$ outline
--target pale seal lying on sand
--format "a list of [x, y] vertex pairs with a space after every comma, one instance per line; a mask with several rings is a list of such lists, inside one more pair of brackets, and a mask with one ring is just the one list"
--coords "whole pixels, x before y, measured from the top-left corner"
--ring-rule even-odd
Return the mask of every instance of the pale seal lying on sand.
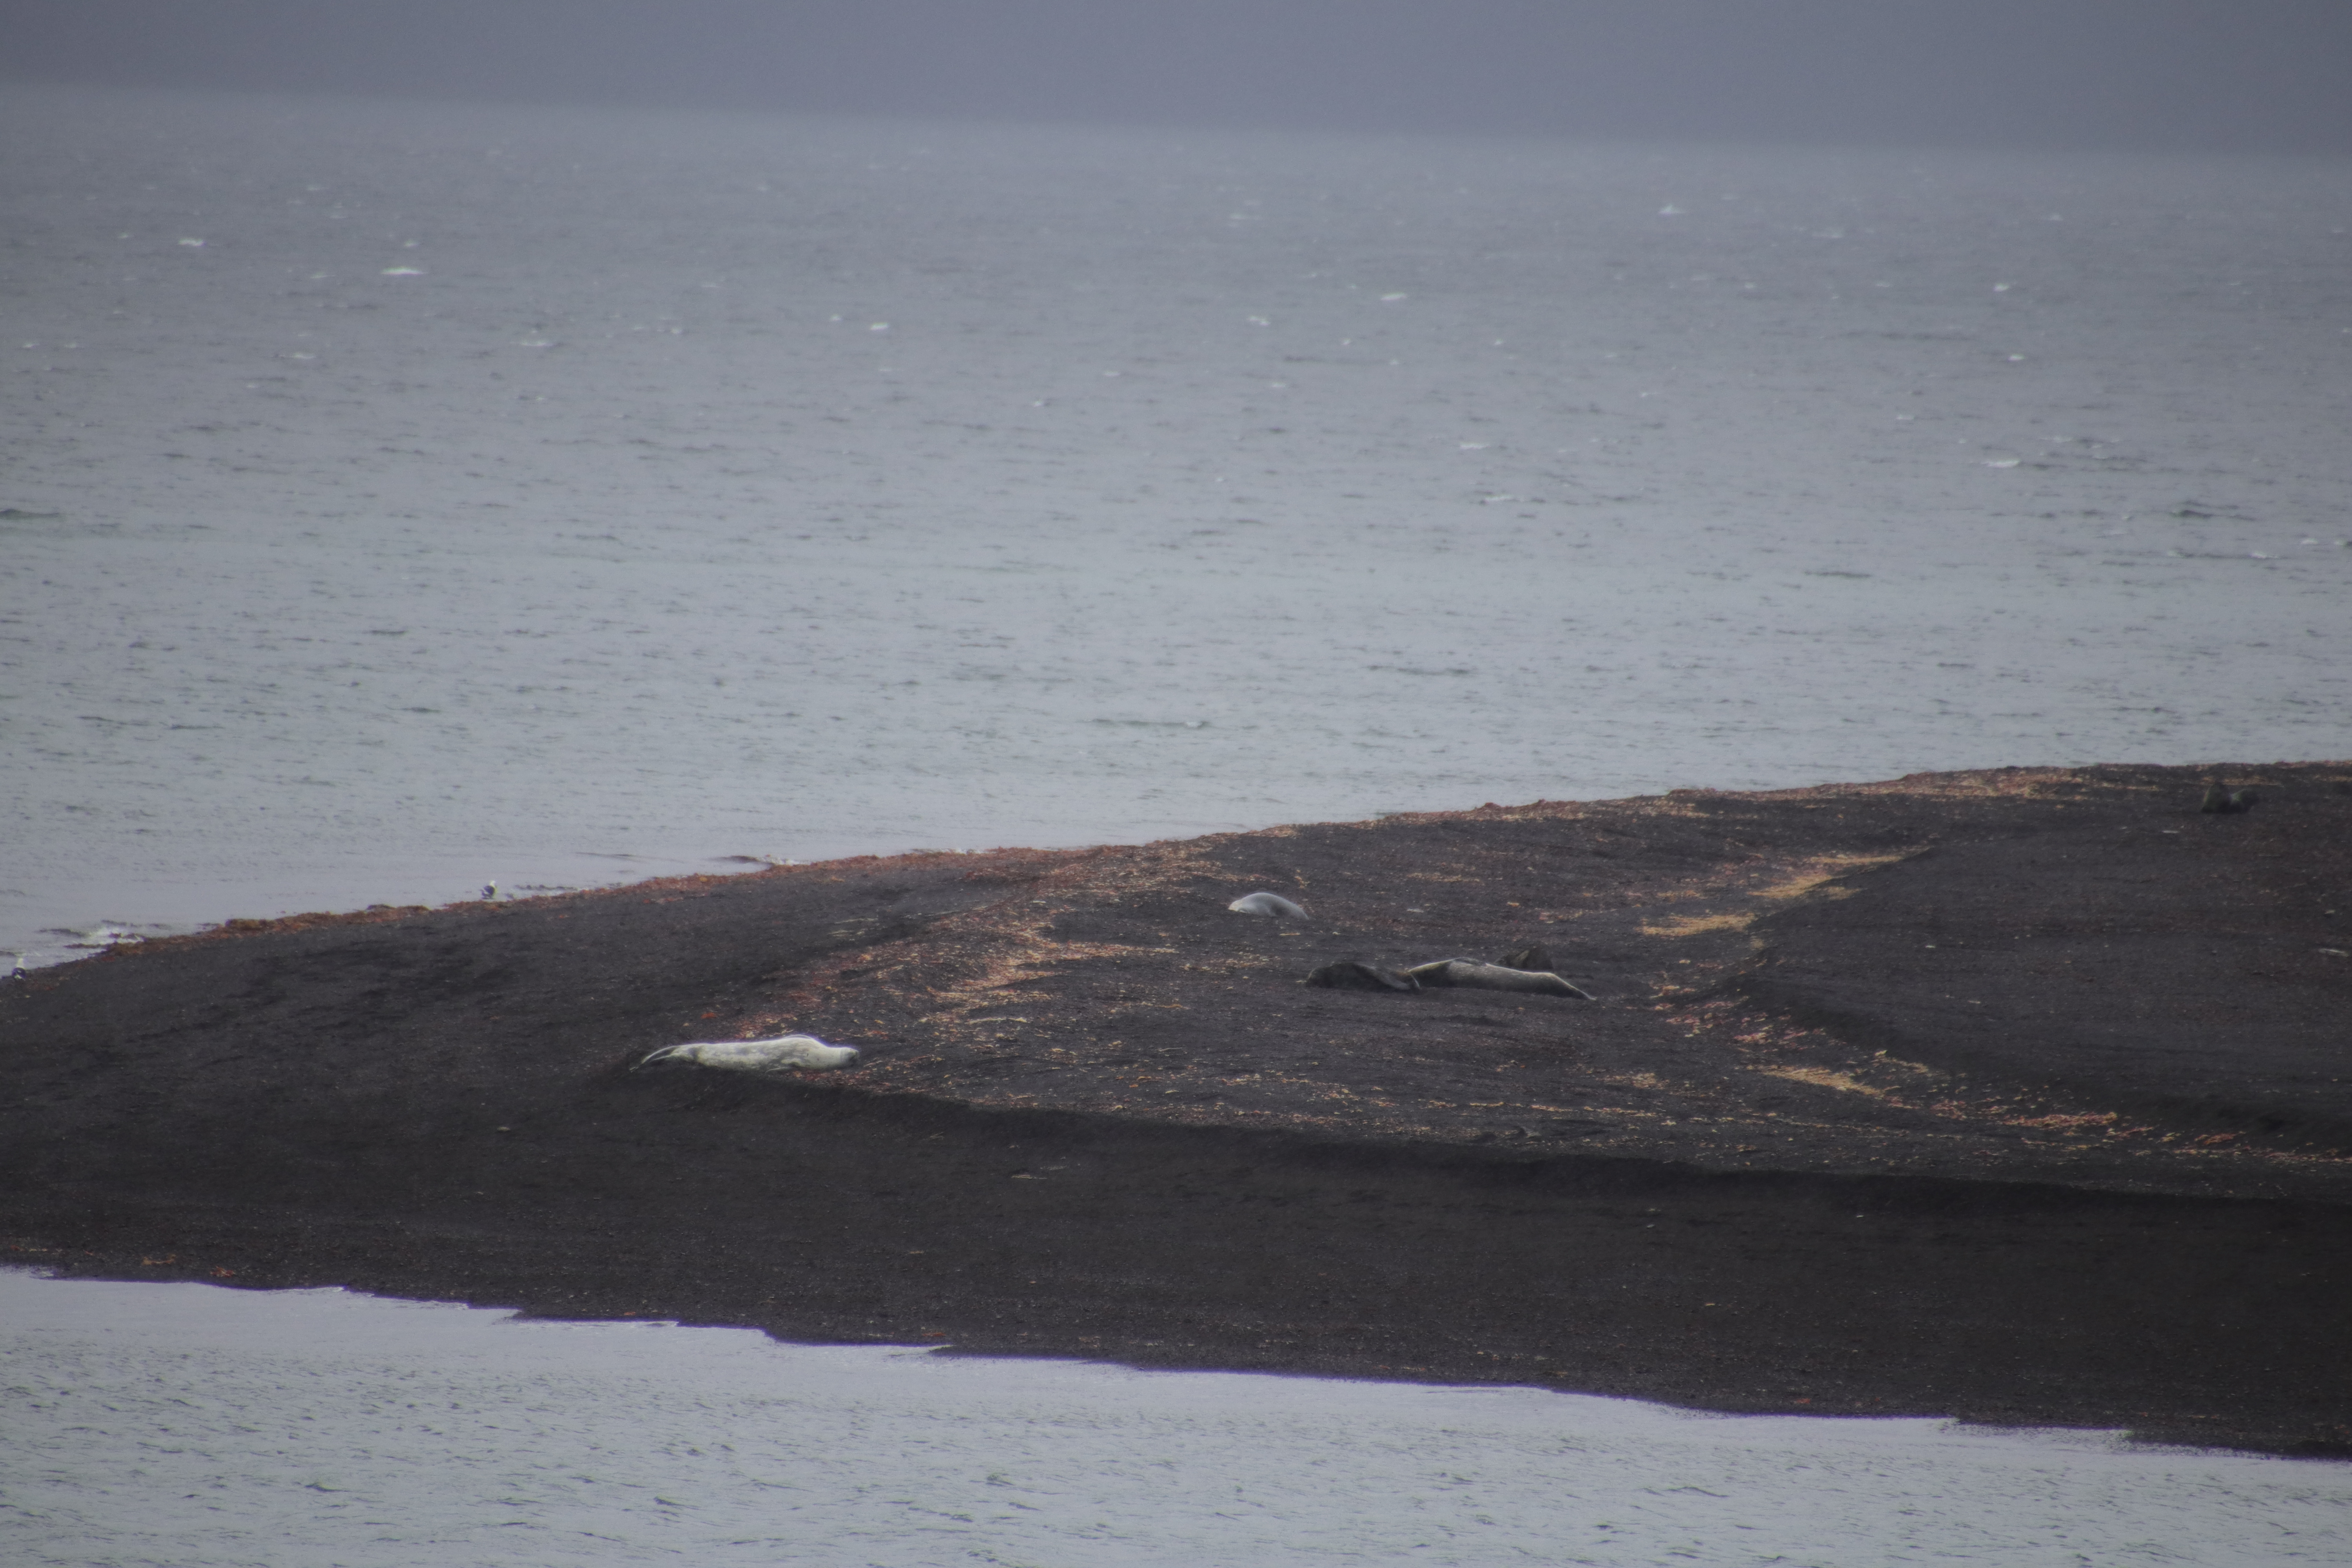
[[1426, 987], [1460, 987], [1566, 996], [1592, 1001], [1592, 995], [1553, 973], [1528, 971], [1454, 958], [1425, 963], [1402, 971], [1403, 975]]
[[1406, 992], [1418, 992], [1421, 988], [1418, 982], [1377, 964], [1353, 960], [1343, 960], [1324, 965], [1309, 973], [1304, 982], [1307, 985], [1324, 988]]
[[1304, 920], [1307, 912], [1297, 903], [1269, 891], [1256, 891], [1237, 899], [1227, 906], [1229, 912], [1271, 916]]
[[838, 1068], [853, 1065], [861, 1055], [856, 1047], [831, 1045], [813, 1036], [795, 1034], [774, 1038], [678, 1044], [656, 1050], [635, 1065], [632, 1071], [663, 1062], [685, 1062], [703, 1067], [740, 1071], [770, 1072], [801, 1068]]

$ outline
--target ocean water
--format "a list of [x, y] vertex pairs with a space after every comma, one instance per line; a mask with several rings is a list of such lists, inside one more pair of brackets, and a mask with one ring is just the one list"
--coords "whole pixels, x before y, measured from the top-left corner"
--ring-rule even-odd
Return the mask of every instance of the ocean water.
[[929, 1350], [782, 1346], [751, 1331], [515, 1321], [503, 1313], [318, 1291], [243, 1293], [201, 1285], [101, 1285], [0, 1271], [0, 1352], [10, 1369], [0, 1430], [0, 1552], [26, 1567], [472, 1563], [1070, 1564], [2323, 1564], [2352, 1556], [2352, 1468], [2242, 1454], [2128, 1446], [2109, 1433], [2000, 1431], [1932, 1420], [1724, 1416], [1527, 1388], [1414, 1386], [945, 1357]]
[[[1796, 784], [1994, 764], [2352, 755], [2352, 164], [1283, 136], [645, 114], [4, 88], [0, 121], [0, 970], [237, 916], [459, 899], [906, 847], [1091, 844], [1485, 802]], [[2347, 1555], [2342, 1467], [2126, 1447], [2109, 1436], [1697, 1415], [1538, 1392], [1353, 1385], [781, 1346], [725, 1331], [509, 1324], [456, 1308], [0, 1276], [9, 1416], [0, 1428], [0, 1542], [29, 1563], [1301, 1562], [2289, 1563]]]
[[48, 962], [117, 935], [311, 908], [412, 902], [903, 847], [1083, 844], [1501, 801], [1804, 784], [1976, 765], [2351, 754], [2352, 163], [1832, 152], [988, 127], [0, 88], [0, 947]]

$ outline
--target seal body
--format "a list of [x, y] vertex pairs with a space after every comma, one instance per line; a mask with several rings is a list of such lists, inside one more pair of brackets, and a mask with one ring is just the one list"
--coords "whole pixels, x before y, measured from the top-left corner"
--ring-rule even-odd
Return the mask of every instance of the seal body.
[[1553, 973], [1527, 971], [1461, 959], [1437, 961], [1410, 968], [1402, 973], [1425, 987], [1455, 987], [1556, 995], [1593, 1001], [1591, 994]]
[[1376, 964], [1354, 960], [1343, 960], [1324, 965], [1309, 973], [1304, 982], [1307, 985], [1323, 988], [1414, 993], [1422, 988], [1417, 981]]
[[764, 1039], [686, 1043], [657, 1049], [635, 1064], [635, 1070], [664, 1062], [678, 1062], [734, 1071], [773, 1072], [798, 1069], [831, 1069], [852, 1066], [861, 1055], [856, 1047], [831, 1045], [815, 1037], [797, 1034]]
[[1306, 919], [1306, 912], [1301, 906], [1279, 895], [1267, 891], [1255, 891], [1235, 900], [1227, 906], [1228, 911], [1254, 915], [1275, 916], [1290, 919]]

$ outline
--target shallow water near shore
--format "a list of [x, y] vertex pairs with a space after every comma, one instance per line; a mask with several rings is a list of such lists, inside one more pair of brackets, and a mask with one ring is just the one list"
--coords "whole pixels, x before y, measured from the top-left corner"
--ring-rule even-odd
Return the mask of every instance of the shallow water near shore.
[[[30, 966], [229, 918], [530, 892], [922, 846], [1075, 845], [1517, 800], [1791, 785], [1990, 764], [2343, 756], [2352, 752], [2352, 447], [2342, 440], [2352, 167], [2340, 163], [1874, 153], [1033, 130], [7, 89], [0, 90], [12, 279], [0, 348], [11, 462], [0, 495], [0, 938]], [[2, 1539], [31, 1563], [806, 1562], [1709, 1562], [2294, 1563], [2347, 1555], [2344, 1468], [1919, 1423], [1717, 1417], [1539, 1392], [1338, 1384], [776, 1345], [742, 1331], [509, 1323], [489, 1312], [315, 1293], [44, 1281], [0, 1271], [11, 1388]]]
[[943, 1356], [929, 1349], [780, 1345], [751, 1331], [523, 1321], [498, 1312], [314, 1290], [251, 1294], [206, 1286], [49, 1280], [0, 1269], [0, 1351], [12, 1369], [0, 1452], [7, 1481], [0, 1543], [17, 1563], [227, 1564], [478, 1563], [1127, 1563], [1431, 1562], [1695, 1563], [2321, 1563], [2352, 1552], [2352, 1468], [2218, 1451], [2136, 1447], [2107, 1432], [2006, 1431], [1932, 1420], [1725, 1416], [1531, 1389], [1381, 1384]]

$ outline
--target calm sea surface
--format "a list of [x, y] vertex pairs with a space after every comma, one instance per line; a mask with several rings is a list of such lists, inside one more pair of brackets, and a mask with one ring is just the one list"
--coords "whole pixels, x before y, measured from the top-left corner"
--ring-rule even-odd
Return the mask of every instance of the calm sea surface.
[[414, 1568], [415, 1564], [792, 1563], [915, 1565], [1515, 1564], [2195, 1564], [2242, 1568], [2340, 1563], [2352, 1554], [2352, 1467], [2221, 1452], [2128, 1447], [2105, 1433], [2000, 1432], [1936, 1421], [1729, 1417], [1529, 1389], [1413, 1386], [945, 1357], [926, 1351], [780, 1345], [751, 1331], [517, 1322], [495, 1312], [314, 1291], [249, 1294], [199, 1285], [100, 1285], [1, 1273], [0, 1556], [22, 1564]]
[[[231, 917], [509, 893], [903, 847], [1082, 844], [1502, 801], [1797, 784], [1997, 764], [2352, 756], [2352, 164], [1358, 140], [601, 113], [5, 88], [0, 121], [0, 968]], [[1565, 1399], [893, 1360], [687, 1331], [488, 1328], [456, 1310], [18, 1281], [8, 1301], [88, 1300], [14, 1342], [9, 1400], [44, 1413], [8, 1463], [52, 1491], [5, 1494], [37, 1562], [754, 1561], [1349, 1561], [1416, 1550], [1433, 1561], [1662, 1561], [1685, 1529], [1722, 1560], [1876, 1563], [1948, 1550], [2006, 1563], [2305, 1561], [2258, 1484], [2112, 1481], [2096, 1551], [2033, 1521], [2087, 1518], [2064, 1477], [2170, 1474], [2100, 1439], [1705, 1419]], [[1689, 1482], [1787, 1442], [1838, 1496], [1908, 1499], [1824, 1511], [1811, 1481]], [[2343, 1555], [2340, 1469], [2198, 1457], [2304, 1489]], [[734, 1389], [748, 1366], [834, 1389], [813, 1448], [791, 1401]], [[449, 1429], [385, 1424], [398, 1376], [433, 1382]], [[514, 1443], [519, 1479], [455, 1485], [456, 1455]], [[1620, 1547], [1591, 1532], [1638, 1496], [1661, 1533]], [[310, 1312], [291, 1350], [230, 1318]], [[1618, 1479], [1569, 1480], [1559, 1456], [1599, 1446]], [[383, 1334], [423, 1336], [410, 1373], [368, 1348]], [[282, 1437], [308, 1416], [341, 1434], [316, 1449]], [[604, 1387], [604, 1426], [553, 1412]], [[1263, 1479], [1289, 1500], [1223, 1504]]]
[[616, 879], [758, 857], [1113, 841], [1498, 801], [1817, 783], [1960, 766], [2352, 755], [2352, 163], [2142, 161], [1220, 136], [1, 90], [0, 944], [42, 963], [113, 931]]

